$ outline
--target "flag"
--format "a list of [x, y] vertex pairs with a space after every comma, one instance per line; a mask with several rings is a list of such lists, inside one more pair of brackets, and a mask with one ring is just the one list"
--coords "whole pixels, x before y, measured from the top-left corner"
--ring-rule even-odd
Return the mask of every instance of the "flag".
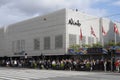
[[107, 34], [104, 29], [102, 25], [102, 34], [105, 36]]
[[119, 34], [119, 32], [116, 24], [114, 24], [114, 32], [117, 34]]
[[81, 41], [83, 37], [81, 27], [80, 30], [80, 39]]
[[96, 36], [96, 35], [92, 27], [91, 28], [91, 33], [95, 38]]

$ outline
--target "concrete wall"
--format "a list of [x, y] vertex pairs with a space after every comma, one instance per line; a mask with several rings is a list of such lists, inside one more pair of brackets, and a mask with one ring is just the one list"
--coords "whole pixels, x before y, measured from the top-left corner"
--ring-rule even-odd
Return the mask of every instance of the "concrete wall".
[[[71, 10], [67, 10], [66, 17], [67, 15], [66, 20], [67, 27], [66, 25], [67, 29], [66, 28], [67, 32], [67, 37], [69, 34], [73, 34], [77, 35], [77, 42], [76, 40], [77, 44], [81, 45], [82, 43], [80, 41], [80, 36], [79, 38], [80, 32], [80, 27], [82, 31], [82, 35], [85, 36], [86, 36], [86, 42], [85, 40], [86, 44], [92, 44], [88, 42], [88, 37], [90, 37], [94, 38], [94, 42], [92, 43], [96, 43], [99, 39], [100, 37], [99, 33], [100, 29], [99, 31], [100, 27], [100, 23], [99, 22], [100, 18], [94, 16], [88, 15], [84, 13], [78, 12], [80, 11]], [[79, 21], [81, 24], [81, 26], [72, 25], [68, 24], [68, 22], [71, 17], [74, 21], [80, 20]], [[91, 36], [91, 27], [92, 27], [96, 35], [96, 36], [95, 38], [92, 34]], [[68, 41], [69, 37], [68, 36], [67, 43], [69, 43], [69, 39]], [[69, 47], [69, 44], [66, 46]], [[97, 40], [96, 38], [97, 36]]]
[[[95, 43], [99, 42], [103, 45], [109, 42], [110, 41], [114, 41], [115, 39], [115, 34], [113, 29], [114, 25], [114, 23], [117, 25], [119, 32], [120, 30], [120, 23], [117, 23], [110, 20], [111, 19], [105, 18], [101, 18], [94, 16], [93, 16], [83, 13], [80, 12], [75, 10], [71, 10], [67, 9], [66, 12], [66, 33], [67, 33], [66, 35], [67, 39], [66, 41], [67, 45], [66, 43], [67, 46], [65, 47], [69, 48], [69, 34], [73, 34], [77, 35], [77, 44], [81, 45], [82, 43], [79, 38], [81, 37], [79, 37], [80, 33], [80, 29], [81, 27], [82, 33], [82, 35], [86, 37], [86, 44], [90, 44], [90, 45], [92, 44], [88, 42], [88, 37], [92, 37], [94, 38], [94, 42], [91, 43]], [[81, 24], [80, 28], [79, 26], [73, 25], [68, 24], [69, 20], [70, 19], [72, 18], [75, 22], [76, 22], [78, 19]], [[107, 33], [107, 35], [105, 36], [103, 36], [102, 31], [102, 27], [103, 25], [104, 29]], [[95, 38], [92, 34], [91, 36], [91, 27], [92, 27], [96, 35], [96, 36]], [[116, 37], [117, 42], [119, 42], [120, 41], [120, 37], [119, 34], [116, 34], [117, 39]], [[104, 42], [101, 41], [103, 40]]]
[[[22, 55], [14, 55], [14, 53], [18, 53], [22, 51], [25, 51], [28, 55], [29, 56], [37, 56], [41, 55], [41, 52], [44, 55], [62, 55], [66, 54], [69, 47], [69, 34], [73, 34], [77, 36], [76, 39], [76, 44], [82, 45], [81, 44], [79, 37], [80, 33], [80, 28], [81, 28], [83, 36], [85, 36], [86, 37], [85, 44], [92, 44], [88, 42], [88, 37], [90, 37], [94, 38], [94, 42], [91, 43], [95, 43], [99, 42], [102, 44], [103, 37], [102, 34], [101, 29], [103, 25], [104, 29], [107, 33], [106, 37], [105, 35], [104, 38], [104, 43], [106, 43], [109, 41], [114, 40], [114, 33], [113, 28], [114, 22], [111, 21], [111, 20], [104, 18], [100, 18], [83, 13], [82, 13], [78, 11], [66, 9], [63, 9], [55, 12], [29, 19], [30, 20], [25, 20], [21, 22], [16, 23], [0, 29], [0, 56], [24, 56], [24, 54]], [[24, 40], [25, 42], [25, 47], [23, 50], [19, 51], [15, 50], [14, 52], [13, 49], [13, 41]], [[55, 36], [57, 36], [58, 35], [63, 35], [63, 48], [59, 49], [56, 49], [55, 46]], [[44, 37], [48, 37], [46, 36], [50, 36], [51, 41], [50, 44], [50, 50], [44, 50]], [[40, 38], [40, 50], [34, 50], [34, 39], [36, 38]], [[81, 26], [69, 24], [69, 20], [72, 18], [75, 23], [78, 19]], [[91, 27], [92, 27], [96, 35], [96, 37], [95, 38], [92, 34], [91, 36]], [[120, 32], [120, 23], [116, 23], [118, 27], [118, 28]], [[120, 38], [118, 34], [117, 35], [117, 42], [120, 41]], [[14, 45], [16, 45], [15, 43]]]
[[[105, 30], [107, 34], [104, 36], [103, 35], [104, 43], [104, 44], [108, 43], [110, 41], [115, 41], [115, 37], [114, 28], [114, 24], [116, 24], [119, 31], [120, 31], [120, 23], [114, 22], [109, 19], [105, 18], [102, 18], [102, 24], [104, 28], [104, 30]], [[116, 42], [120, 42], [120, 38], [119, 34], [116, 34]]]
[[[56, 11], [56, 12], [41, 16], [27, 20], [14, 24], [10, 25], [7, 29], [6, 35], [7, 43], [7, 52], [9, 52], [9, 56], [13, 56], [14, 55], [12, 49], [12, 41], [23, 40], [25, 40], [25, 52], [30, 56], [41, 55], [41, 53], [44, 55], [61, 55], [65, 53], [65, 43], [64, 45], [65, 41], [65, 10], [63, 9], [64, 10]], [[55, 49], [55, 36], [57, 35], [63, 35], [63, 48], [61, 49]], [[45, 36], [50, 36], [51, 40], [51, 47], [50, 45], [51, 49], [49, 50], [44, 50], [44, 37], [47, 37]], [[34, 49], [34, 39], [36, 38], [40, 38], [40, 50], [36, 51]]]
[[4, 27], [0, 28], [0, 56], [6, 56], [5, 47], [5, 40], [4, 36], [5, 38], [4, 33]]

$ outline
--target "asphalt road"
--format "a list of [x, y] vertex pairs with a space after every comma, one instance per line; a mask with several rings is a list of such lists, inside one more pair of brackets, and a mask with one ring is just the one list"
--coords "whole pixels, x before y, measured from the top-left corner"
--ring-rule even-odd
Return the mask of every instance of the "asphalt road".
[[63, 71], [51, 70], [47, 70], [31, 69], [26, 69], [20, 68], [22, 69], [18, 68], [0, 68], [0, 80], [120, 80], [120, 73], [110, 72], [90, 72], [74, 71]]

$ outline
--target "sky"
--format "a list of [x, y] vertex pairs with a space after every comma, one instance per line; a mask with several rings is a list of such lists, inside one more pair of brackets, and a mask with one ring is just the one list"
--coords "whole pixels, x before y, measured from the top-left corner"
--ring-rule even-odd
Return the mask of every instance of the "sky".
[[[53, 12], [54, 11], [64, 8], [73, 9], [77, 9], [81, 12], [82, 12], [92, 15], [100, 17], [103, 17], [108, 16], [106, 17], [114, 21], [120, 22], [120, 0], [0, 0], [0, 27], [4, 27], [3, 26], [11, 24], [24, 20], [34, 17], [42, 15]], [[115, 16], [110, 16], [113, 15]]]

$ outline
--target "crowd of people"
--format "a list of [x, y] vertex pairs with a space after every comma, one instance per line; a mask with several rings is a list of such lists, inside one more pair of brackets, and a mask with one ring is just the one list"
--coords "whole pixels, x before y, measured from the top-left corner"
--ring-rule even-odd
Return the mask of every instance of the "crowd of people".
[[96, 71], [94, 70], [101, 71], [112, 71], [110, 70], [120, 72], [120, 60], [118, 59], [116, 60], [111, 62], [111, 60], [107, 59], [95, 59], [97, 60], [91, 59], [39, 59], [41, 58], [37, 59], [32, 58], [22, 59], [15, 59], [10, 58], [6, 59], [0, 59], [0, 66], [3, 67], [12, 67], [25, 68], [29, 68], [44, 69], [48, 69], [63, 70], [67, 70], [82, 71]]

